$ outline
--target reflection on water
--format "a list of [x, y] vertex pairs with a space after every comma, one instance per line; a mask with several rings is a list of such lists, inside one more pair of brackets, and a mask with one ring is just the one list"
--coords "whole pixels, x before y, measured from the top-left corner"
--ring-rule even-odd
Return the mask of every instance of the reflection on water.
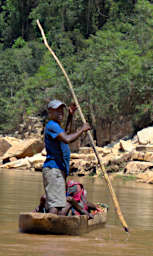
[[88, 200], [96, 202], [104, 202], [110, 205], [108, 222], [105, 228], [93, 231], [80, 237], [70, 236], [40, 235], [32, 235], [19, 233], [18, 228], [18, 217], [20, 212], [29, 211], [33, 210], [39, 204], [39, 199], [43, 192], [41, 173], [32, 173], [24, 171], [7, 171], [2, 170], [0, 173], [0, 246], [0, 256], [37, 256], [68, 256], [72, 255], [77, 256], [91, 255], [128, 256], [153, 256], [153, 186], [151, 185], [132, 182], [125, 182], [117, 181], [113, 182], [113, 186], [118, 198], [122, 212], [128, 224], [130, 232], [129, 235], [124, 231], [114, 211], [114, 208], [111, 197], [104, 180], [87, 177], [77, 179], [84, 184], [88, 192]]

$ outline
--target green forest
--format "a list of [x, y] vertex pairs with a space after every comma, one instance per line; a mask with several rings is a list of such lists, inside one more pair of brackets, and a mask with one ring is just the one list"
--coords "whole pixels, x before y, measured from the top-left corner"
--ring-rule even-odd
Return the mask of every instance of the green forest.
[[0, 133], [3, 134], [15, 131], [26, 116], [43, 116], [48, 99], [58, 98], [69, 104], [72, 98], [64, 76], [57, 64], [47, 49], [44, 44], [36, 21], [38, 18], [44, 29], [49, 44], [63, 65], [73, 85], [80, 104], [87, 119], [93, 127], [98, 119], [110, 124], [124, 115], [131, 119], [135, 128], [152, 124], [153, 110], [153, 0], [54, 0], [0, 0], [0, 113]]

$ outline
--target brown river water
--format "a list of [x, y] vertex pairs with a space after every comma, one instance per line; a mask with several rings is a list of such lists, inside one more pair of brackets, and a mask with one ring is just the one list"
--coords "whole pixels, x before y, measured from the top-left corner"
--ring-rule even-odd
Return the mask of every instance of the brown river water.
[[0, 256], [81, 256], [88, 255], [94, 256], [98, 255], [109, 256], [153, 256], [153, 185], [144, 184], [133, 181], [128, 181], [118, 180], [113, 181], [113, 186], [120, 204], [121, 209], [124, 216], [129, 227], [129, 233], [125, 233], [115, 212], [111, 197], [104, 179], [99, 178], [88, 177], [72, 178], [83, 183], [88, 193], [88, 200], [96, 202], [103, 202], [109, 205], [108, 221], [105, 227], [80, 236], [67, 236], [24, 234], [19, 232], [18, 227], [18, 218], [20, 212], [29, 211], [33, 210], [39, 203], [39, 199], [43, 192], [42, 180], [41, 173], [32, 173], [28, 171], [0, 170]]

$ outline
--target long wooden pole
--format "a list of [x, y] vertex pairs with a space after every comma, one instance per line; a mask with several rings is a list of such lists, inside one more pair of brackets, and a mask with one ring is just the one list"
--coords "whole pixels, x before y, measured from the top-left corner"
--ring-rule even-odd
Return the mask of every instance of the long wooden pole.
[[[107, 183], [113, 200], [116, 212], [125, 231], [128, 232], [128, 227], [125, 220], [123, 216], [115, 193], [108, 175], [96, 149], [93, 138], [90, 131], [87, 132], [87, 133], [89, 137], [91, 144], [92, 147], [96, 156], [102, 172]], [[40, 20], [37, 20], [37, 24], [41, 32], [41, 34], [43, 38], [45, 46], [47, 47], [50, 53], [51, 53], [61, 69], [66, 79], [73, 97], [74, 99], [74, 101], [77, 107], [83, 123], [86, 123], [86, 121], [80, 106], [77, 98], [74, 91], [70, 80], [64, 68], [59, 60], [51, 48], [48, 44], [44, 31], [39, 21]]]

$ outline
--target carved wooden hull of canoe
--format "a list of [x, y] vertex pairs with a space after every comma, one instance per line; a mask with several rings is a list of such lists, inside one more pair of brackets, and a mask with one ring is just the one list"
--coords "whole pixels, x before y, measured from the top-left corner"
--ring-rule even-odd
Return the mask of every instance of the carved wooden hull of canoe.
[[20, 213], [19, 220], [19, 228], [20, 232], [28, 233], [45, 234], [55, 234], [76, 235], [80, 235], [84, 233], [88, 232], [96, 228], [102, 227], [106, 223], [107, 215], [107, 208], [104, 208], [103, 212], [97, 213], [94, 217], [94, 219], [92, 219], [88, 220], [87, 216], [83, 215], [79, 216], [59, 216], [49, 213], [36, 213], [30, 212], [24, 213]]

